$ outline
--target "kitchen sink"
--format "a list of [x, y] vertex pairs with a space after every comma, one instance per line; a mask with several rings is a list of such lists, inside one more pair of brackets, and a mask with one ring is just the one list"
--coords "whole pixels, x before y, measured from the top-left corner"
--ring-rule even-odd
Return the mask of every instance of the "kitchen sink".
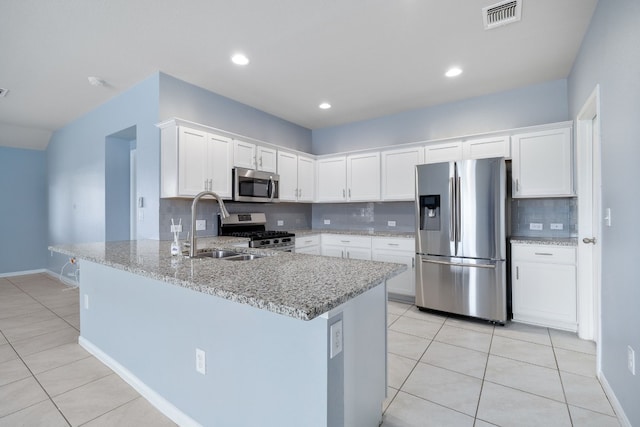
[[232, 261], [245, 261], [252, 260], [263, 257], [263, 255], [240, 253], [232, 251], [226, 250], [203, 250], [198, 252], [198, 255], [194, 258], [210, 258], [227, 260]]

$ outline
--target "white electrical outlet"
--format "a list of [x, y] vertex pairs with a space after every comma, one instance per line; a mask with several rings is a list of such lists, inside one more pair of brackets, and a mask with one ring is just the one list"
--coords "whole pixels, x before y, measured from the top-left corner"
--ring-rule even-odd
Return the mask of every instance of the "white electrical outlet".
[[277, 220], [277, 226], [282, 226], [284, 225], [284, 221], [282, 220]]
[[182, 232], [182, 224], [173, 224], [175, 225], [171, 225], [171, 232]]
[[142, 209], [138, 209], [138, 221], [140, 221], [140, 222], [144, 220], [144, 211]]
[[89, 308], [89, 296], [86, 294], [84, 294], [84, 306], [85, 310], [88, 310]]
[[206, 355], [204, 350], [197, 348], [196, 349], [196, 371], [201, 374], [204, 375], [206, 374]]
[[396, 227], [396, 221], [389, 220], [391, 221], [387, 221], [387, 225], [390, 227]]
[[331, 223], [330, 219], [325, 219], [324, 221], [324, 225], [330, 225]]
[[635, 375], [635, 353], [634, 349], [630, 346], [628, 346], [628, 370], [632, 373], [630, 374]]
[[330, 330], [330, 358], [333, 358], [342, 352], [343, 346], [343, 339], [342, 320], [340, 320], [331, 325]]
[[541, 223], [530, 223], [530, 230], [535, 230], [539, 231], [543, 229], [543, 224]]
[[610, 227], [611, 225], [611, 210], [610, 208], [606, 208], [605, 211], [604, 222], [606, 226]]
[[563, 224], [561, 223], [550, 223], [550, 229], [553, 230], [563, 230]]
[[197, 231], [206, 230], [206, 220], [196, 220], [196, 229]]

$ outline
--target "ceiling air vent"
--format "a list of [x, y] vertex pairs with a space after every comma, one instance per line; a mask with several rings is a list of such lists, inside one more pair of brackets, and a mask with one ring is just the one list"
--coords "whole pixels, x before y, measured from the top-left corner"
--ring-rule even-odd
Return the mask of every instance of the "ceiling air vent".
[[521, 18], [521, 0], [510, 0], [504, 1], [483, 8], [483, 12], [484, 28], [488, 30], [515, 22], [519, 21]]
[[5, 97], [7, 95], [8, 91], [8, 89], [0, 88], [0, 97]]

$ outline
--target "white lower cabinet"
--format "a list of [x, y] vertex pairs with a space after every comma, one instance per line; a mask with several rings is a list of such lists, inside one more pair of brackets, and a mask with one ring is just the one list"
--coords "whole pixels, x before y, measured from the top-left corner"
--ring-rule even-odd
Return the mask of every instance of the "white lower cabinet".
[[414, 300], [415, 296], [415, 239], [409, 238], [372, 237], [372, 260], [386, 262], [398, 263], [407, 265], [407, 270], [394, 277], [387, 280], [387, 290], [392, 299]]
[[336, 234], [323, 234], [321, 241], [321, 254], [324, 256], [330, 256], [351, 259], [371, 260], [371, 237], [365, 236], [359, 236]]
[[512, 297], [513, 319], [515, 321], [571, 331], [577, 330], [576, 249], [572, 247], [545, 245], [517, 244], [512, 243]]
[[306, 235], [304, 236], [297, 236], [295, 244], [295, 252], [297, 253], [317, 255], [321, 255], [320, 239], [320, 235]]

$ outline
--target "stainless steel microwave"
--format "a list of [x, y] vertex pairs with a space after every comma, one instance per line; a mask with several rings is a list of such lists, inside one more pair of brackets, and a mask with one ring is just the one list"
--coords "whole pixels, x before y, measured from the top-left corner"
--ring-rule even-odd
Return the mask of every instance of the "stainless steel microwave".
[[233, 200], [247, 202], [279, 202], [279, 174], [266, 172], [243, 168], [233, 168]]

